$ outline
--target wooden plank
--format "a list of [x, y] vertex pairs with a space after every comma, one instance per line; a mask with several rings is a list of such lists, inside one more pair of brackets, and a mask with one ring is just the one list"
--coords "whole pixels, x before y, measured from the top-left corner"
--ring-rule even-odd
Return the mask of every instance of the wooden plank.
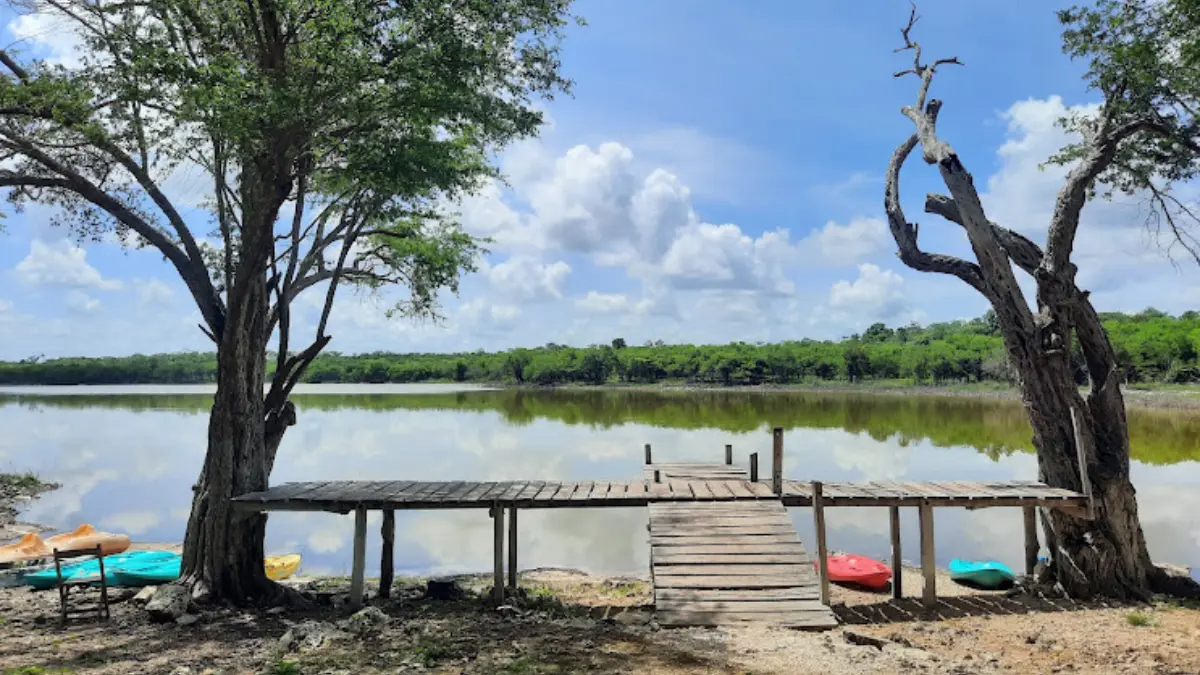
[[722, 487], [730, 492], [730, 494], [736, 498], [743, 499], [753, 498], [754, 494], [743, 481], [725, 483]]
[[492, 487], [477, 498], [480, 501], [490, 502], [497, 501], [498, 497], [506, 491], [511, 485], [510, 481], [496, 482]]
[[299, 482], [288, 482], [262, 491], [240, 496], [235, 499], [242, 501], [252, 501], [256, 503], [273, 502], [280, 502], [285, 501], [310, 490], [323, 483]]
[[805, 575], [811, 575], [813, 570], [812, 565], [798, 564], [750, 564], [725, 566], [709, 564], [667, 564], [655, 557], [655, 573], [656, 579], [659, 575], [670, 576], [740, 576], [751, 575], [763, 577], [778, 577], [790, 579], [800, 584]]
[[670, 602], [722, 602], [784, 600], [817, 600], [820, 592], [815, 585], [801, 587], [728, 590], [730, 589], [686, 589], [664, 588], [656, 591], [656, 602], [660, 600]]
[[478, 501], [482, 495], [491, 490], [496, 484], [495, 482], [482, 482], [484, 483], [479, 483], [473, 488], [463, 497], [462, 501], [467, 502]]
[[793, 628], [828, 629], [837, 627], [837, 621], [830, 610], [825, 611], [794, 613], [783, 612], [775, 614], [759, 613], [744, 614], [729, 612], [706, 613], [702, 612], [659, 612], [656, 618], [661, 625], [670, 626], [719, 626], [734, 623], [761, 623]]
[[922, 602], [928, 608], [935, 607], [937, 602], [936, 591], [936, 566], [934, 540], [933, 507], [927, 503], [922, 503], [919, 508], [919, 514], [921, 542], [921, 561], [924, 583]]
[[892, 597], [899, 600], [902, 596], [902, 558], [900, 524], [899, 507], [891, 506], [889, 510], [892, 569]]
[[563, 483], [553, 497], [551, 500], [557, 502], [570, 500], [575, 492], [579, 487], [579, 483]]
[[526, 484], [526, 487], [516, 496], [515, 501], [523, 501], [532, 500], [545, 485], [545, 481], [532, 481]]
[[[705, 588], [728, 589], [755, 588], [788, 588], [806, 585], [793, 574], [789, 574], [785, 576], [770, 576], [758, 575], [748, 576], [726, 575], [697, 576], [689, 575], [664, 575], [654, 574], [654, 585], [659, 588]], [[811, 580], [808, 585], [815, 585], [815, 580]]]
[[458, 486], [458, 488], [447, 492], [441, 499], [446, 502], [463, 502], [465, 497], [479, 484], [476, 482], [464, 482]]
[[777, 497], [768, 485], [761, 483], [756, 483], [752, 482], [750, 483], [746, 483], [746, 485], [757, 498], [770, 498]]
[[[813, 561], [805, 554], [800, 553], [782, 554], [712, 554], [706, 555], [686, 554], [680, 555], [667, 552], [656, 552], [654, 558], [655, 565], [677, 565], [684, 564], [707, 565], [725, 565], [732, 566], [766, 564], [780, 564], [811, 565]], [[671, 549], [658, 549], [658, 551], [668, 551]]]
[[706, 527], [754, 527], [762, 525], [792, 529], [791, 523], [774, 514], [747, 514], [737, 515], [714, 512], [714, 515], [697, 514], [664, 516], [660, 515], [653, 516], [655, 523], [673, 527], [701, 526]]
[[395, 481], [386, 493], [382, 495], [383, 501], [393, 501], [401, 498], [405, 491], [415, 484], [415, 481]]
[[571, 501], [589, 501], [590, 494], [595, 485], [593, 481], [581, 481], [571, 497], [570, 496]]
[[[679, 502], [657, 502], [650, 507], [664, 513], [681, 512], [690, 513], [703, 511], [756, 513], [766, 511], [777, 513], [787, 513], [785, 509], [780, 502], [772, 500], [754, 500], [750, 501], [740, 501], [732, 503], [720, 502], [695, 502], [691, 503]], [[742, 484], [747, 487], [750, 484]]]
[[829, 609], [813, 598], [799, 600], [665, 600], [655, 601], [655, 607], [658, 611], [687, 612], [728, 612], [740, 614], [760, 612], [819, 612], [828, 613]]
[[690, 526], [692, 527], [679, 526], [654, 528], [654, 537], [693, 537], [697, 536], [712, 537], [720, 536], [736, 538], [748, 535], [788, 535], [795, 536], [794, 528], [789, 526], [773, 525], [760, 525], [740, 527], [713, 527], [702, 525]]
[[794, 534], [790, 536], [760, 536], [736, 538], [700, 536], [694, 537], [651, 537], [650, 543], [653, 548], [671, 548], [676, 553], [777, 553], [803, 551], [803, 545]]
[[350, 594], [350, 605], [354, 608], [361, 608], [363, 604], [364, 588], [365, 560], [367, 509], [360, 507], [355, 510], [355, 527], [353, 543], [353, 549], [352, 572]]
[[708, 482], [700, 481], [702, 482], [694, 482], [690, 485], [697, 499], [716, 499], [716, 495]]
[[525, 488], [529, 483], [526, 481], [513, 481], [505, 491], [493, 498], [502, 502], [509, 502], [516, 499], [516, 498]]
[[561, 487], [561, 484], [556, 482], [546, 482], [533, 499], [536, 502], [550, 501]]

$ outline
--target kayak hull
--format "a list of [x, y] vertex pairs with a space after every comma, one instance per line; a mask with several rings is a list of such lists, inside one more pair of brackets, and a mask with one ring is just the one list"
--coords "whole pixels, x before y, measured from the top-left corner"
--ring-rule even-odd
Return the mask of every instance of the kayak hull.
[[[116, 585], [117, 576], [115, 571], [122, 566], [146, 564], [154, 562], [160, 562], [178, 556], [174, 553], [163, 551], [137, 551], [104, 557], [105, 572], [105, 581], [110, 585]], [[92, 576], [99, 582], [99, 561], [92, 559], [84, 561], [62, 565], [63, 579], [82, 580]], [[54, 567], [51, 565], [43, 569], [23, 575], [22, 583], [38, 589], [52, 589], [57, 583], [58, 575]]]
[[267, 558], [265, 561], [265, 569], [267, 577], [274, 581], [279, 581], [287, 578], [294, 574], [299, 567], [301, 562], [301, 556], [296, 554]]
[[97, 531], [92, 525], [84, 524], [72, 531], [47, 538], [44, 542], [47, 548], [51, 550], [68, 551], [78, 551], [91, 550], [100, 545], [103, 556], [121, 554], [128, 549], [131, 544], [131, 539], [126, 535]]
[[1002, 563], [995, 561], [969, 561], [956, 559], [951, 561], [949, 567], [951, 579], [956, 582], [986, 589], [999, 589], [1010, 585], [1015, 581], [1016, 577], [1012, 570]]
[[836, 555], [827, 557], [828, 574], [830, 581], [840, 583], [857, 585], [876, 590], [882, 589], [887, 587], [892, 577], [892, 570], [882, 562], [861, 556], [851, 555]]
[[[114, 568], [111, 577], [113, 586], [139, 586], [158, 585], [174, 581], [181, 576], [181, 558], [174, 554], [171, 559], [123, 565]], [[300, 565], [301, 559], [300, 555], [288, 555], [264, 559], [264, 568], [269, 579], [282, 580], [293, 574]]]
[[0, 546], [0, 564], [8, 564], [38, 559], [50, 556], [52, 552], [43, 539], [34, 533], [26, 533], [17, 543]]

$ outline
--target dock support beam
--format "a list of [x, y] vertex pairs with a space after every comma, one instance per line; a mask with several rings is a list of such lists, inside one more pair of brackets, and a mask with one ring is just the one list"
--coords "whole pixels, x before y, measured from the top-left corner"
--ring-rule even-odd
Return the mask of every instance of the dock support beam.
[[749, 461], [750, 459], [750, 482], [757, 483], [759, 479], [758, 462], [758, 453], [756, 452], [750, 454]]
[[646, 443], [644, 447], [645, 457], [645, 464], [648, 465], [652, 464], [652, 452], [650, 443]]
[[827, 556], [826, 537], [826, 532], [822, 491], [822, 484], [819, 480], [812, 483], [814, 524], [817, 542], [817, 553], [820, 584], [820, 599], [822, 604], [828, 606], [830, 602], [830, 585]]
[[921, 563], [924, 580], [922, 599], [924, 606], [929, 609], [933, 608], [937, 605], [936, 584], [936, 566], [934, 536], [933, 508], [928, 501], [922, 501], [919, 507], [919, 518], [921, 553]]
[[1040, 550], [1040, 545], [1037, 530], [1037, 507], [1023, 507], [1025, 551], [1025, 574], [1030, 576], [1034, 574], [1038, 559], [1038, 554]]
[[383, 519], [381, 529], [382, 542], [379, 597], [383, 599], [389, 599], [394, 579], [394, 552], [395, 530], [395, 510], [388, 509], [383, 511]]
[[508, 587], [512, 589], [517, 589], [518, 551], [518, 530], [517, 509], [514, 505], [509, 507], [508, 540]]
[[364, 596], [364, 580], [367, 512], [365, 508], [360, 506], [355, 509], [355, 530], [353, 544], [353, 556], [350, 595], [350, 604], [353, 609], [362, 608]]
[[725, 444], [725, 465], [733, 465], [733, 449], [731, 444]]
[[902, 578], [903, 574], [900, 527], [899, 506], [889, 506], [890, 523], [892, 570], [892, 597], [899, 600], [902, 596]]
[[772, 488], [775, 495], [782, 495], [783, 459], [783, 428], [775, 428], [773, 431], [773, 455], [772, 478]]
[[502, 604], [505, 598], [504, 579], [504, 510], [499, 502], [493, 502], [490, 510], [494, 527], [494, 574], [493, 599], [497, 605]]

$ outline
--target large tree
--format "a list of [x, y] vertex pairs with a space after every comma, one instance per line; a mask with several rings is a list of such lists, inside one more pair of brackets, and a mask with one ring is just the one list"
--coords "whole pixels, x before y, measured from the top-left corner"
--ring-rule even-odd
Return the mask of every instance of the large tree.
[[[113, 232], [131, 245], [156, 249], [178, 273], [203, 316], [201, 328], [216, 345], [218, 366], [206, 458], [197, 484], [184, 546], [183, 579], [201, 597], [242, 600], [273, 597], [279, 590], [265, 578], [262, 561], [266, 517], [233, 514], [229, 498], [266, 487], [280, 442], [296, 414], [287, 397], [315, 356], [330, 342], [328, 323], [336, 292], [342, 284], [401, 288], [396, 313], [436, 317], [439, 289], [455, 291], [461, 272], [471, 269], [479, 244], [460, 229], [447, 205], [496, 175], [489, 155], [512, 140], [535, 134], [541, 122], [536, 99], [568, 89], [558, 58], [560, 32], [570, 18], [568, 0], [8, 0], [17, 11], [52, 18], [54, 29], [78, 34], [84, 48], [79, 64], [66, 68], [12, 49], [0, 50], [0, 160], [0, 183], [16, 208], [32, 201], [57, 207], [58, 220], [87, 236]], [[167, 190], [167, 177], [183, 169], [208, 176], [210, 197], [201, 209], [186, 207]], [[305, 291], [321, 295], [312, 341], [297, 349], [293, 304]], [[274, 361], [274, 376], [266, 389], [269, 357]]]
[[[1200, 155], [1195, 112], [1200, 105], [1196, 80], [1194, 35], [1180, 18], [1181, 6], [1195, 1], [1102, 0], [1095, 6], [1062, 12], [1065, 50], [1089, 61], [1088, 82], [1104, 98], [1094, 115], [1075, 115], [1064, 122], [1082, 138], [1054, 159], [1071, 166], [1057, 197], [1043, 246], [988, 218], [970, 173], [954, 148], [937, 134], [942, 101], [927, 98], [933, 77], [943, 66], [960, 65], [956, 58], [927, 61], [910, 33], [917, 18], [915, 8], [902, 32], [902, 50], [912, 54], [912, 66], [896, 76], [915, 75], [919, 82], [914, 103], [901, 109], [916, 130], [895, 149], [886, 173], [885, 208], [901, 260], [912, 269], [955, 276], [983, 295], [991, 305], [1010, 361], [1018, 377], [1038, 453], [1040, 478], [1051, 485], [1083, 491], [1079, 457], [1085, 463], [1095, 502], [1094, 518], [1058, 510], [1046, 512], [1043, 519], [1051, 556], [1049, 574], [1071, 594], [1141, 597], [1164, 585], [1165, 575], [1152, 564], [1139, 522], [1135, 494], [1129, 475], [1130, 447], [1116, 355], [1087, 293], [1076, 284], [1076, 265], [1070, 261], [1084, 206], [1091, 196], [1114, 189], [1148, 196], [1181, 243], [1190, 243], [1181, 218], [1192, 214], [1185, 201], [1172, 197], [1171, 185], [1194, 177]], [[918, 230], [901, 209], [899, 177], [902, 164], [919, 145], [925, 162], [936, 167], [950, 195], [928, 194], [924, 209], [963, 228], [976, 259], [972, 260], [923, 251], [918, 244]], [[1081, 349], [1090, 385], [1084, 397], [1073, 379], [1070, 355], [1074, 343]], [[1034, 279], [1037, 306], [1031, 307], [1017, 282], [1015, 267]]]

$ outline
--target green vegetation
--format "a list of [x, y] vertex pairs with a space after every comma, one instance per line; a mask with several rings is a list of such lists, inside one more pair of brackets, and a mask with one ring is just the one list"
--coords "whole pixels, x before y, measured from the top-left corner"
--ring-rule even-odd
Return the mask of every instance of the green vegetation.
[[1132, 612], [1125, 617], [1127, 621], [1131, 626], [1138, 627], [1146, 627], [1152, 625], [1153, 621], [1149, 614], [1141, 612]]
[[302, 672], [298, 663], [294, 661], [280, 659], [272, 662], [267, 671], [269, 675], [298, 675]]
[[[880, 323], [842, 341], [791, 341], [774, 344], [666, 345], [659, 342], [638, 347], [626, 345], [621, 337], [609, 344], [580, 348], [551, 344], [537, 348], [495, 352], [400, 354], [381, 352], [351, 356], [330, 352], [317, 357], [303, 379], [308, 382], [398, 383], [439, 381], [496, 382], [537, 385], [686, 382], [715, 385], [749, 385], [841, 381], [859, 384], [900, 380], [943, 385], [970, 383], [1011, 383], [1012, 376], [993, 313], [974, 320], [890, 328]], [[1124, 378], [1129, 383], [1200, 383], [1200, 312], [1188, 312], [1177, 318], [1151, 308], [1137, 314], [1104, 314], [1105, 326], [1114, 343]], [[68, 358], [45, 360], [35, 357], [16, 362], [0, 362], [0, 384], [19, 385], [206, 383], [215, 380], [216, 354], [182, 353], [114, 358]], [[1084, 380], [1082, 358], [1075, 349], [1073, 356], [1079, 381]]]

